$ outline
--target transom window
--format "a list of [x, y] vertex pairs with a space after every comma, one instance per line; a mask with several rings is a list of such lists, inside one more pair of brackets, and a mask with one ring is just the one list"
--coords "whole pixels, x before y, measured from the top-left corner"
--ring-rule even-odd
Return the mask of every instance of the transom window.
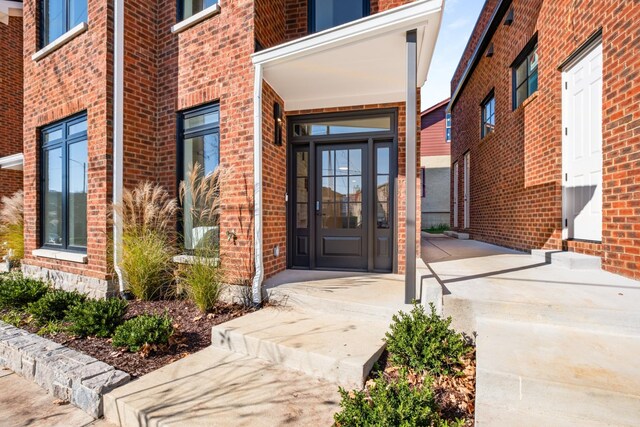
[[482, 131], [481, 133], [483, 138], [495, 130], [495, 96], [493, 92], [491, 93], [485, 100], [482, 104]]
[[178, 3], [179, 7], [178, 16], [179, 20], [183, 20], [188, 18], [218, 3], [218, 0], [179, 0]]
[[331, 120], [324, 120], [316, 122], [302, 123], [295, 124], [293, 129], [295, 137], [314, 136], [323, 136], [352, 134], [378, 132], [390, 132], [392, 124], [390, 115], [383, 115], [385, 116], [360, 118], [350, 118], [346, 119], [342, 118]]
[[[202, 177], [210, 177], [217, 169], [220, 162], [220, 120], [219, 103], [182, 112], [179, 117], [181, 131], [179, 139], [179, 146], [182, 162], [182, 181], [186, 181], [194, 167], [197, 163]], [[192, 196], [187, 190], [183, 202], [183, 221], [184, 243], [185, 249], [189, 251], [201, 248], [209, 248], [204, 245], [217, 245], [219, 241], [219, 226], [217, 221], [212, 221], [208, 218], [202, 222], [197, 215], [190, 214], [203, 207], [196, 206], [198, 201], [194, 201]]]
[[79, 24], [87, 21], [87, 0], [41, 0], [40, 9], [41, 47], [48, 45], [59, 37]]
[[516, 62], [514, 69], [514, 109], [518, 107], [531, 95], [538, 90], [538, 62], [537, 43], [534, 43], [525, 49]]
[[359, 19], [370, 14], [370, 0], [309, 0], [309, 33], [313, 33], [321, 31]]
[[41, 129], [42, 153], [41, 161], [42, 167], [42, 227], [41, 240], [44, 247], [85, 252], [87, 245], [87, 207], [88, 177], [87, 114], [83, 114]]

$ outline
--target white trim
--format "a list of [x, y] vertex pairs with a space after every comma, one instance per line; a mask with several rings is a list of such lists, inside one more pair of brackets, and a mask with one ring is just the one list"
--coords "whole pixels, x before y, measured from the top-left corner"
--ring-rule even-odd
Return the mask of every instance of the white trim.
[[252, 283], [252, 299], [255, 304], [259, 305], [262, 301], [262, 293], [261, 289], [264, 278], [263, 253], [263, 235], [262, 177], [262, 103], [263, 75], [263, 68], [261, 64], [254, 65], [254, 97], [253, 101], [254, 115], [254, 150], [253, 154], [254, 160], [254, 238], [255, 274]]
[[0, 169], [15, 170], [23, 170], [24, 158], [23, 152], [15, 154], [0, 158]]
[[177, 255], [173, 257], [173, 262], [177, 264], [189, 265], [193, 265], [198, 261], [202, 261], [202, 262], [215, 267], [219, 266], [220, 262], [220, 257], [202, 257], [191, 255], [181, 254], [183, 255]]
[[47, 56], [78, 36], [83, 33], [87, 31], [89, 25], [85, 22], [82, 22], [71, 29], [32, 55], [32, 61], [38, 61]]
[[21, 2], [4, 0], [0, 0], [0, 23], [7, 25], [9, 24], [9, 17], [23, 17], [23, 3]]
[[77, 263], [86, 264], [88, 259], [87, 255], [82, 253], [78, 253], [62, 251], [46, 249], [37, 249], [32, 251], [32, 255], [39, 258], [46, 258], [59, 260]]
[[[122, 204], [123, 186], [123, 160], [124, 146], [123, 142], [124, 98], [124, 0], [114, 0], [114, 73], [113, 96], [113, 201], [114, 205]], [[122, 246], [123, 224], [121, 215], [114, 209], [113, 214], [113, 262], [121, 295], [125, 290], [124, 276], [120, 267], [120, 261], [122, 257]]]
[[219, 2], [213, 5], [172, 26], [170, 31], [175, 34], [179, 33], [211, 17], [220, 13], [221, 9]]

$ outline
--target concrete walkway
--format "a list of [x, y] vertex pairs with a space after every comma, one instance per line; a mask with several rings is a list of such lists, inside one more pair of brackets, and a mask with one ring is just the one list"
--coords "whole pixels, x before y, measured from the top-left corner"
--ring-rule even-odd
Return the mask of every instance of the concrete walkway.
[[23, 378], [8, 370], [0, 370], [0, 419], [0, 425], [4, 426], [21, 427], [33, 426], [42, 427], [82, 427], [86, 426], [103, 427], [114, 427], [109, 423], [102, 420], [97, 421], [81, 410], [70, 404], [62, 405], [54, 404], [55, 399], [34, 383]]
[[637, 362], [640, 343], [640, 283], [600, 270], [571, 269], [554, 264], [548, 264], [541, 258], [479, 242], [452, 239], [441, 236], [428, 236], [422, 243], [424, 257], [444, 289], [443, 307], [445, 315], [452, 316], [454, 327], [476, 337], [477, 355], [476, 426], [609, 426], [636, 426], [640, 417], [640, 366]]

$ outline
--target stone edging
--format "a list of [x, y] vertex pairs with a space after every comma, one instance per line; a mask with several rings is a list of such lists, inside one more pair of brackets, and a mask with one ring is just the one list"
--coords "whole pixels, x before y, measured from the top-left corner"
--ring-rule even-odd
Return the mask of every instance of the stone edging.
[[100, 418], [103, 414], [103, 395], [116, 388], [129, 382], [130, 378], [129, 374], [115, 369], [111, 366], [94, 358], [63, 346], [52, 341], [33, 334], [0, 321], [0, 365], [7, 368], [29, 380], [33, 381], [48, 392], [57, 398], [68, 401], [95, 418]]

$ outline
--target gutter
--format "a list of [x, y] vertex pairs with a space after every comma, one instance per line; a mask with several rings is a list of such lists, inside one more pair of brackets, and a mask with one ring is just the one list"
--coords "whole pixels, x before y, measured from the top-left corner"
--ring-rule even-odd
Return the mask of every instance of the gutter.
[[451, 113], [452, 110], [458, 98], [461, 94], [468, 80], [483, 56], [482, 54], [488, 46], [499, 24], [509, 8], [512, 4], [512, 0], [500, 0], [492, 16], [489, 21], [471, 58], [468, 63], [464, 73], [452, 95], [449, 103], [447, 107], [447, 113]]
[[254, 158], [254, 237], [255, 273], [252, 283], [252, 299], [254, 304], [258, 306], [262, 303], [262, 283], [264, 279], [263, 246], [263, 227], [262, 184], [262, 100], [263, 68], [262, 64], [254, 64], [254, 71], [255, 75], [254, 88]]
[[[114, 0], [114, 90], [113, 97], [114, 101], [113, 122], [113, 203], [118, 205], [122, 203], [123, 185], [123, 157], [124, 153], [123, 134], [123, 129], [124, 63], [124, 0]], [[123, 226], [121, 217], [114, 209], [114, 226], [113, 231], [114, 251], [113, 255], [114, 267], [118, 280], [120, 296], [124, 296], [125, 290], [125, 285], [122, 271], [119, 266], [122, 256], [122, 240]]]

